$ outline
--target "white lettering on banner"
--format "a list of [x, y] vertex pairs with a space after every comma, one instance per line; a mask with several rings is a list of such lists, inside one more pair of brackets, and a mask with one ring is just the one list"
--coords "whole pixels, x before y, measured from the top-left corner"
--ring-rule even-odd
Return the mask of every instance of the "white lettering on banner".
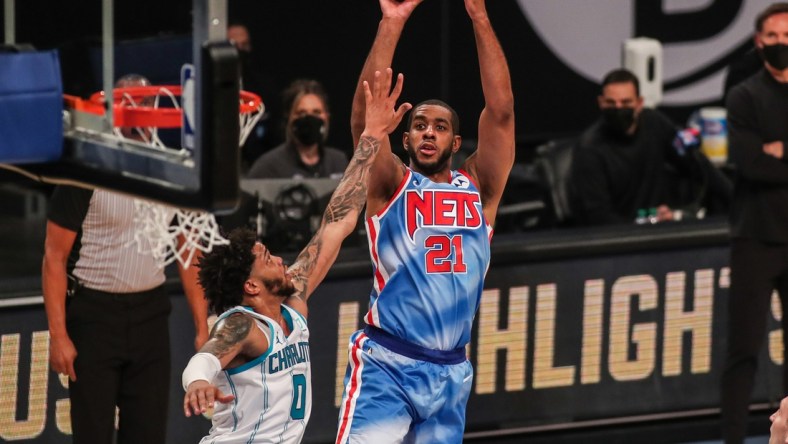
[[[774, 330], [768, 334], [768, 347], [770, 359], [774, 362], [780, 363], [784, 362], [784, 348], [782, 334], [782, 330]], [[776, 320], [781, 321], [783, 316], [782, 306], [781, 305], [779, 295], [776, 291], [773, 291], [771, 299], [771, 310], [772, 314]]]
[[663, 362], [662, 375], [667, 376], [678, 376], [681, 372], [682, 366], [682, 341], [685, 333], [691, 334], [693, 346], [691, 352], [691, 374], [709, 373], [711, 366], [711, 360], [713, 304], [713, 270], [700, 270], [695, 273], [693, 309], [685, 310], [685, 288], [686, 272], [669, 273], [666, 278], [665, 293], [665, 321], [663, 342]]
[[[598, 83], [609, 70], [621, 65], [622, 41], [634, 37], [648, 37], [660, 40], [660, 36], [644, 34], [638, 28], [638, 8], [652, 8], [659, 4], [665, 28], [670, 27], [672, 19], [681, 19], [683, 15], [694, 14], [705, 27], [713, 19], [717, 26], [709, 31], [712, 35], [692, 35], [684, 41], [663, 42], [663, 78], [666, 83], [679, 82], [681, 86], [665, 89], [662, 104], [671, 106], [699, 104], [719, 99], [723, 93], [724, 66], [694, 80], [689, 78], [711, 64], [730, 57], [730, 53], [753, 38], [755, 16], [773, 2], [769, 0], [705, 0], [701, 3], [696, 0], [518, 0], [520, 9], [548, 48], [566, 65], [585, 78]], [[725, 9], [727, 15], [721, 16], [720, 9]], [[652, 14], [648, 20], [656, 20]]]
[[[499, 323], [500, 289], [494, 289], [484, 290], [482, 300], [489, 302], [485, 308], [480, 310], [477, 349], [478, 360], [495, 362], [496, 353], [500, 350], [506, 350], [506, 370], [505, 391], [522, 391], [525, 387], [525, 374], [526, 370], [528, 302], [529, 287], [513, 287], [509, 289], [509, 301], [507, 313], [507, 328], [499, 329]], [[478, 393], [493, 393], [496, 385], [496, 367], [492, 365], [476, 371], [475, 378]]]
[[[521, 286], [504, 289], [486, 289], [483, 294], [478, 317], [475, 394], [494, 394], [501, 388], [495, 376], [504, 374], [503, 392], [528, 390], [525, 379], [529, 359], [533, 359], [533, 380], [530, 388], [535, 390], [578, 385], [598, 384], [605, 380], [623, 383], [658, 377], [709, 374], [712, 370], [713, 329], [715, 290], [729, 288], [729, 267], [723, 267], [717, 272], [711, 268], [667, 273], [662, 282], [650, 275], [621, 276], [607, 284], [602, 278], [585, 280], [583, 295], [582, 333], [576, 323], [559, 324], [556, 320], [562, 301], [578, 301], [570, 295], [560, 296], [560, 288], [554, 283], [539, 284], [532, 295], [533, 287]], [[775, 365], [782, 365], [782, 331], [778, 326], [769, 332], [769, 357]], [[567, 362], [566, 356], [573, 356], [564, 350], [562, 362], [556, 362], [556, 351], [571, 341], [573, 334], [579, 336], [579, 362]], [[529, 321], [534, 323], [534, 350], [532, 355], [527, 352]], [[783, 317], [776, 296], [772, 302], [772, 315], [778, 321]], [[502, 294], [508, 293], [508, 312], [502, 313]], [[535, 298], [533, 320], [528, 317], [529, 299]], [[499, 327], [501, 314], [508, 316], [505, 329]], [[641, 315], [651, 313], [647, 322]], [[657, 367], [657, 357], [661, 357], [661, 367]], [[605, 305], [609, 308], [606, 319], [604, 311]], [[506, 350], [505, 356], [496, 352]]]
[[[72, 431], [70, 415], [70, 398], [65, 398], [56, 400], [56, 425], [58, 430], [65, 435], [71, 435]], [[68, 375], [58, 375], [58, 381], [64, 389], [68, 389], [69, 378]]]
[[[653, 274], [637, 274], [602, 278], [586, 277], [575, 284], [577, 292], [567, 292], [567, 281], [533, 283], [516, 279], [517, 286], [484, 289], [473, 336], [474, 396], [529, 392], [552, 393], [545, 390], [615, 384], [622, 386], [649, 380], [678, 379], [677, 384], [695, 384], [699, 375], [706, 380], [712, 377], [712, 350], [719, 351], [724, 332], [712, 330], [725, 310], [719, 292], [729, 287], [729, 267], [710, 267]], [[64, 440], [71, 434], [68, 397], [63, 395], [68, 380], [50, 373], [48, 360], [49, 336], [45, 330], [20, 333], [12, 331], [0, 335], [0, 441], [39, 439], [44, 434], [62, 436]], [[337, 360], [333, 378], [335, 405], [339, 403], [346, 364], [348, 337], [364, 324], [360, 320], [366, 305], [355, 301], [339, 302], [337, 311], [336, 349], [322, 355], [323, 366], [335, 352]], [[780, 303], [774, 296], [768, 338], [768, 363], [783, 365]], [[301, 351], [280, 358], [279, 363], [305, 356]]]
[[570, 385], [575, 378], [576, 372], [575, 366], [558, 366], [554, 365], [556, 348], [555, 344], [557, 300], [557, 286], [553, 283], [538, 285], [536, 295], [535, 323], [533, 385], [534, 389], [557, 387]]
[[[47, 426], [47, 410], [49, 390], [49, 331], [33, 331], [28, 350], [21, 350], [24, 345], [21, 340], [22, 335], [18, 333], [3, 334], [0, 339], [0, 440], [11, 441], [36, 439], [41, 436]], [[70, 400], [66, 398], [55, 400], [55, 420], [57, 429], [65, 435], [71, 435], [70, 412]], [[29, 353], [30, 359], [29, 366], [20, 364], [20, 356]], [[27, 399], [27, 412], [18, 411], [20, 405], [25, 405], [20, 399]], [[67, 388], [67, 377], [60, 377], [60, 383]], [[20, 382], [24, 380], [30, 381], [26, 387], [22, 387]]]
[[[609, 348], [608, 364], [610, 374], [616, 381], [630, 381], [646, 379], [652, 374], [655, 367], [657, 323], [649, 322], [632, 322], [633, 313], [654, 310], [658, 307], [658, 286], [655, 279], [648, 275], [622, 276], [614, 282], [611, 290]], [[631, 306], [633, 301], [637, 305], [634, 310]]]
[[[32, 334], [29, 368], [20, 369], [20, 334], [4, 334], [0, 339], [0, 438], [9, 441], [35, 438], [43, 432], [46, 421], [47, 395], [49, 370], [49, 331], [39, 331]], [[26, 415], [19, 415], [17, 411], [19, 390], [20, 372], [29, 371], [29, 385], [27, 395], [27, 401], [28, 407]], [[17, 417], [27, 418], [17, 420]]]

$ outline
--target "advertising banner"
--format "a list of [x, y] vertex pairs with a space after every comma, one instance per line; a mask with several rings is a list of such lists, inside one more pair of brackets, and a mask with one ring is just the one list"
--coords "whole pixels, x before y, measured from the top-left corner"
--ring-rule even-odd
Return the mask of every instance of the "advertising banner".
[[[635, 254], [624, 254], [495, 266], [490, 268], [468, 351], [476, 373], [467, 411], [467, 432], [472, 434], [490, 430], [568, 424], [579, 421], [608, 420], [718, 408], [720, 378], [726, 339], [726, 306], [729, 277], [727, 247], [708, 247]], [[69, 405], [66, 382], [48, 370], [48, 330], [42, 305], [30, 305], [0, 310], [0, 440], [36, 443], [70, 442]], [[361, 327], [371, 282], [367, 269], [354, 275], [330, 278], [310, 298], [311, 361], [313, 368], [313, 410], [305, 441], [330, 443], [334, 437], [350, 334]], [[169, 442], [197, 442], [211, 426], [206, 419], [183, 417], [180, 373], [193, 352], [193, 329], [187, 305], [180, 294], [172, 295], [171, 333], [173, 346], [173, 369], [170, 397]], [[783, 364], [780, 302], [774, 296], [766, 346], [763, 351], [753, 402], [776, 401], [781, 393], [779, 367]]]

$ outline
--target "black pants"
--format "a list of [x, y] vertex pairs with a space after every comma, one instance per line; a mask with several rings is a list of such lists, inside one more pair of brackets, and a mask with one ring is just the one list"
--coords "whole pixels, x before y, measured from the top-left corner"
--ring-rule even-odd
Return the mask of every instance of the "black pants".
[[74, 444], [112, 444], [115, 427], [115, 408], [119, 408], [118, 444], [165, 444], [166, 434], [170, 373], [170, 351], [168, 321], [171, 305], [166, 293], [161, 287], [147, 292], [128, 294], [112, 294], [79, 288], [67, 306], [67, 330], [78, 352], [75, 362], [76, 381], [69, 384], [73, 438]]
[[[784, 350], [788, 339], [788, 258], [788, 244], [767, 244], [751, 239], [734, 239], [732, 243], [730, 268], [731, 278], [729, 293], [727, 351], [721, 387], [723, 438], [727, 444], [742, 443], [746, 434], [750, 400], [755, 380], [758, 357], [766, 335], [772, 292], [776, 289], [779, 293], [783, 310], [782, 325]], [[783, 390], [788, 389], [788, 367], [783, 365]]]

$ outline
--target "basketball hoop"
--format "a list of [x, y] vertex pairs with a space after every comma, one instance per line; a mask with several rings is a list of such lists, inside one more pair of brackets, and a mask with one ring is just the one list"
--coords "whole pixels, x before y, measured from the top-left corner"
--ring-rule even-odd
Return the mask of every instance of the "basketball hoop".
[[[210, 213], [173, 207], [143, 199], [135, 199], [135, 211], [134, 220], [138, 227], [134, 241], [139, 252], [152, 255], [162, 268], [177, 261], [185, 268], [189, 267], [197, 251], [208, 252], [216, 245], [221, 245], [229, 243], [221, 234], [214, 215]], [[119, 139], [143, 144], [153, 149], [190, 156], [190, 151], [185, 147], [168, 147], [159, 136], [159, 129], [171, 129], [182, 128], [183, 122], [182, 87], [175, 85], [161, 86], [142, 86], [115, 88], [113, 92], [113, 135]], [[243, 145], [249, 135], [264, 113], [265, 107], [260, 97], [250, 92], [241, 91], [239, 97], [239, 147]], [[103, 91], [94, 94], [87, 100], [66, 96], [67, 105], [72, 109], [103, 116], [105, 107], [105, 97]]]
[[[167, 147], [158, 137], [158, 128], [181, 128], [183, 121], [183, 111], [180, 99], [183, 87], [177, 85], [168, 85], [164, 86], [142, 86], [115, 88], [113, 92], [113, 119], [115, 135], [121, 138], [136, 140], [139, 138], [159, 148], [174, 149], [179, 151], [185, 149]], [[260, 97], [253, 93], [240, 90], [239, 99], [239, 147], [243, 145], [254, 127], [263, 115], [265, 107]], [[92, 94], [83, 110], [96, 114], [103, 115], [105, 107], [105, 93], [101, 91]], [[137, 137], [128, 137], [121, 132], [123, 127], [134, 128]], [[151, 134], [150, 141], [144, 135], [147, 131]]]

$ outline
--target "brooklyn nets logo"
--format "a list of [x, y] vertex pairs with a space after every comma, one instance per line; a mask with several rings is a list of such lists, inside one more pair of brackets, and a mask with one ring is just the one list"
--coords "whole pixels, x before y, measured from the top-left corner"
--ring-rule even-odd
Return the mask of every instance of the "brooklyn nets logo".
[[469, 182], [465, 177], [461, 176], [457, 176], [452, 180], [451, 184], [457, 188], [466, 189], [469, 187]]
[[773, 0], [517, 0], [522, 11], [542, 40], [561, 61], [579, 74], [598, 83], [607, 71], [621, 65], [622, 41], [634, 37], [649, 37], [660, 41], [663, 46], [663, 69], [664, 91], [662, 104], [670, 106], [691, 105], [715, 100], [721, 97], [726, 69], [729, 63], [744, 54], [751, 45], [755, 17]]

